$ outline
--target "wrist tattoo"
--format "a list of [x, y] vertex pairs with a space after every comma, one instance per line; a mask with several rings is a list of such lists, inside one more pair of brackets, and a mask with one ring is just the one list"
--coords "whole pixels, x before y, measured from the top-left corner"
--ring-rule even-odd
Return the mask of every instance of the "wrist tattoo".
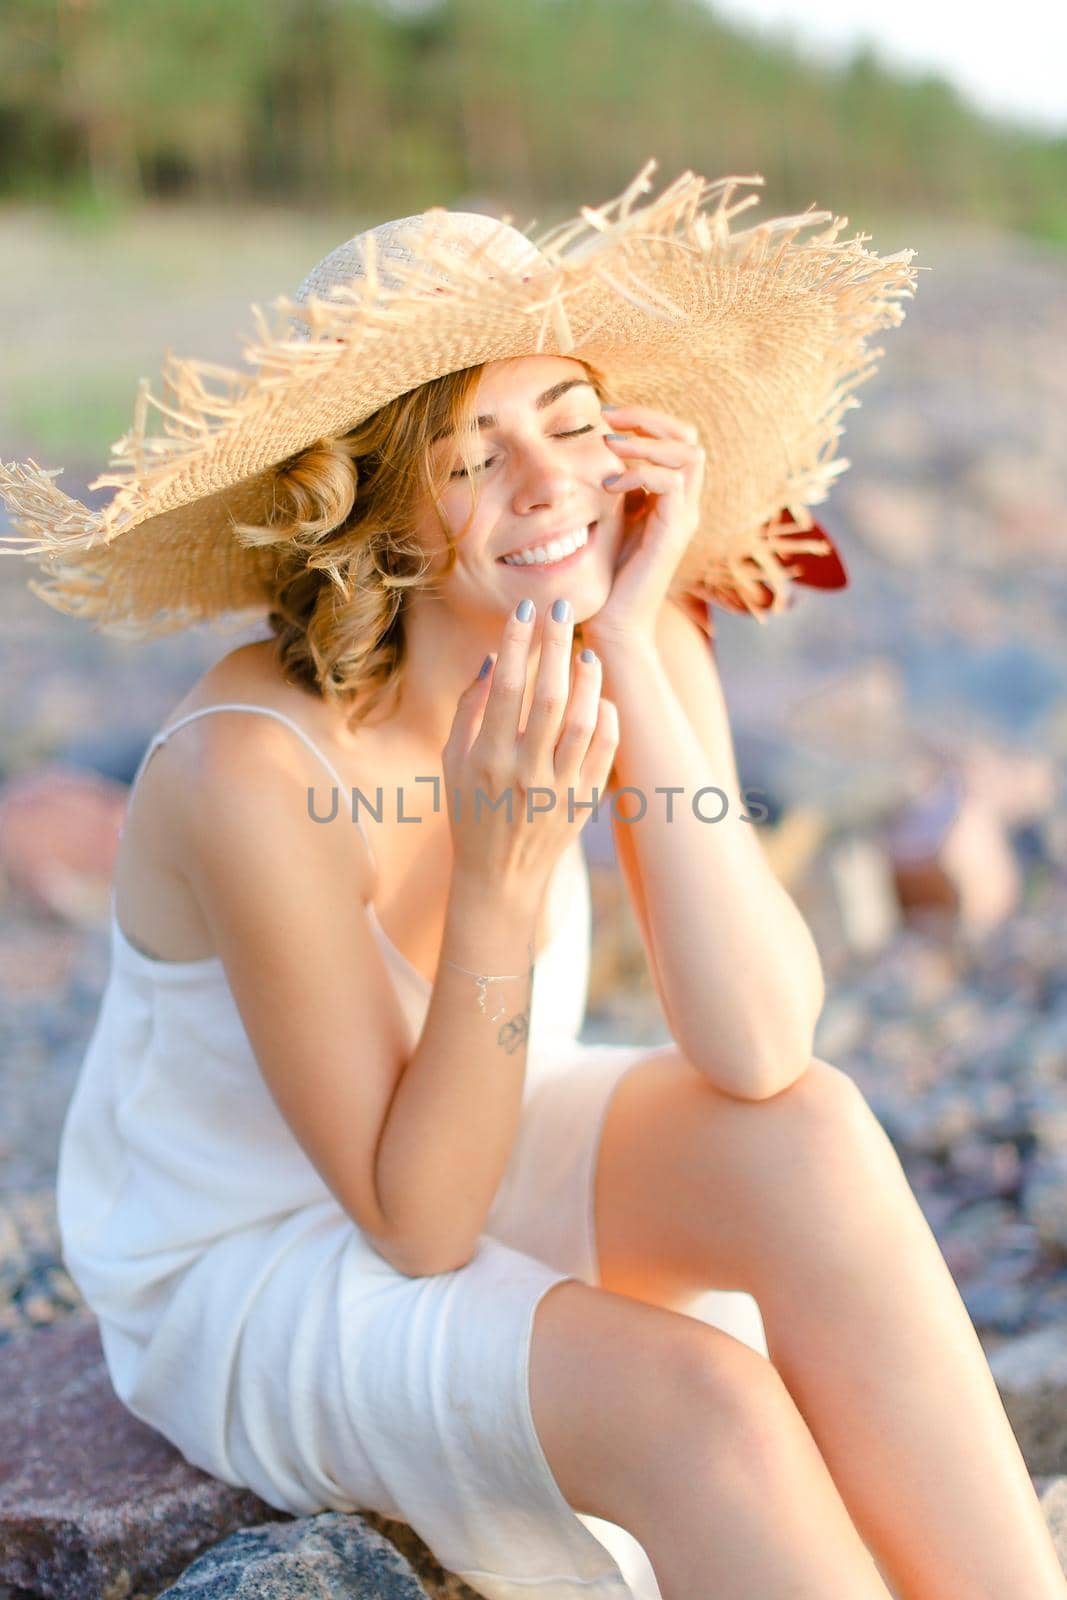
[[497, 1043], [508, 1055], [513, 1054], [527, 1042], [529, 1034], [529, 1011], [525, 1010], [505, 1022], [498, 1032]]

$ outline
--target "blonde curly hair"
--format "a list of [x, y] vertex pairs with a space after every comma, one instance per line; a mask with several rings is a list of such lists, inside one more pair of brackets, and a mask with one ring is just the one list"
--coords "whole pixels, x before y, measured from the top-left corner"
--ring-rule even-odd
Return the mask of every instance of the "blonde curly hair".
[[[351, 728], [380, 710], [387, 716], [397, 704], [405, 664], [404, 599], [409, 590], [431, 590], [455, 568], [456, 539], [439, 506], [451, 463], [445, 457], [434, 467], [432, 447], [445, 431], [453, 433], [472, 485], [476, 484], [477, 440], [471, 403], [484, 363], [439, 377], [390, 401], [342, 437], [322, 439], [278, 465], [274, 482], [274, 503], [267, 524], [236, 526], [247, 543], [276, 548], [279, 557], [268, 614], [277, 660], [287, 678], [342, 710]], [[446, 566], [435, 580], [426, 577], [430, 562], [412, 529], [427, 496], [438, 518], [447, 546]], [[588, 362], [581, 362], [602, 402], [608, 396], [603, 378]]]

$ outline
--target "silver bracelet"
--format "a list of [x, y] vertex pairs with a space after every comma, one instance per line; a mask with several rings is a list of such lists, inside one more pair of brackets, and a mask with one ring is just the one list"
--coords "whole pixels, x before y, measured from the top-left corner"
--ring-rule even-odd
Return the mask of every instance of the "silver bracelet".
[[[482, 975], [465, 968], [447, 958], [442, 958], [445, 964], [475, 978], [479, 986], [478, 1001], [480, 1011], [485, 1014], [485, 1005], [488, 984], [495, 981], [503, 981], [509, 979], [528, 979], [534, 970], [533, 963], [526, 974]], [[495, 1012], [489, 1020], [499, 1020], [506, 1015], [507, 1008], [503, 1007], [500, 1011]]]

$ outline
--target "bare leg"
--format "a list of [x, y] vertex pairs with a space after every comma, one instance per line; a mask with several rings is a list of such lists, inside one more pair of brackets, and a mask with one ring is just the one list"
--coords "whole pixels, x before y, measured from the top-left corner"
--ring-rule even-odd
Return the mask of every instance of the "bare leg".
[[664, 1600], [886, 1600], [890, 1595], [845, 1508], [810, 1433], [771, 1364], [728, 1335], [671, 1312], [569, 1280], [551, 1288], [537, 1306], [530, 1355], [530, 1400], [538, 1435], [561, 1490], [572, 1507], [629, 1529], [647, 1551]]
[[858, 1530], [902, 1600], [1067, 1600], [1067, 1588], [1043, 1514], [972, 1323], [889, 1139], [850, 1078], [818, 1059], [791, 1088], [765, 1102], [745, 1102], [720, 1094], [680, 1058], [658, 1058], [630, 1074], [609, 1107], [597, 1177], [598, 1235], [604, 1286], [668, 1305], [710, 1286], [745, 1289], [757, 1297], [766, 1329], [769, 1353], [816, 1443]]
[[785, 1210], [779, 1215], [778, 1271], [769, 1272], [758, 1296], [771, 1357], [814, 1435], [852, 1516], [906, 1600], [1063, 1600], [1067, 1587], [1043, 1513], [972, 1322], [885, 1132], [878, 1128], [886, 1160], [832, 1166], [837, 1178], [812, 1184], [790, 1220]]

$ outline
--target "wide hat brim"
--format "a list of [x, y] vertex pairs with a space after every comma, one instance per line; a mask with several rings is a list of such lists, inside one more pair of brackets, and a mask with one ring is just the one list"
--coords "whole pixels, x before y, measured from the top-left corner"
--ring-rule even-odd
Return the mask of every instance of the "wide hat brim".
[[[787, 608], [794, 581], [838, 587], [846, 580], [838, 553], [811, 513], [849, 462], [834, 456], [844, 411], [860, 404], [851, 391], [874, 374], [884, 350], [867, 346], [875, 331], [901, 324], [917, 279], [910, 248], [880, 258], [857, 238], [837, 241], [848, 218], [812, 211], [732, 232], [729, 223], [760, 196], [733, 199], [738, 186], [763, 184], [762, 176], [707, 180], [686, 171], [658, 197], [640, 205], [656, 163], [651, 160], [619, 197], [531, 241], [506, 219], [466, 218], [481, 237], [458, 246], [448, 236], [464, 217], [439, 207], [407, 221], [426, 225], [380, 273], [371, 250], [366, 271], [321, 296], [276, 300], [274, 323], [253, 306], [258, 338], [244, 341], [250, 373], [166, 355], [161, 400], [141, 381], [132, 429], [111, 447], [110, 466], [89, 487], [116, 489], [110, 503], [95, 511], [62, 492], [36, 462], [0, 466], [0, 493], [15, 528], [0, 552], [30, 557], [48, 577], [29, 589], [60, 611], [89, 618], [99, 631], [131, 637], [155, 636], [213, 618], [243, 620], [266, 609], [278, 560], [275, 550], [242, 544], [233, 523], [266, 521], [276, 465], [319, 440], [342, 434], [395, 397], [446, 373], [484, 362], [536, 353], [586, 359], [602, 372], [612, 401], [648, 405], [695, 422], [707, 454], [701, 521], [677, 572], [674, 590], [760, 616]], [[827, 229], [801, 241], [800, 230], [828, 221]]]

